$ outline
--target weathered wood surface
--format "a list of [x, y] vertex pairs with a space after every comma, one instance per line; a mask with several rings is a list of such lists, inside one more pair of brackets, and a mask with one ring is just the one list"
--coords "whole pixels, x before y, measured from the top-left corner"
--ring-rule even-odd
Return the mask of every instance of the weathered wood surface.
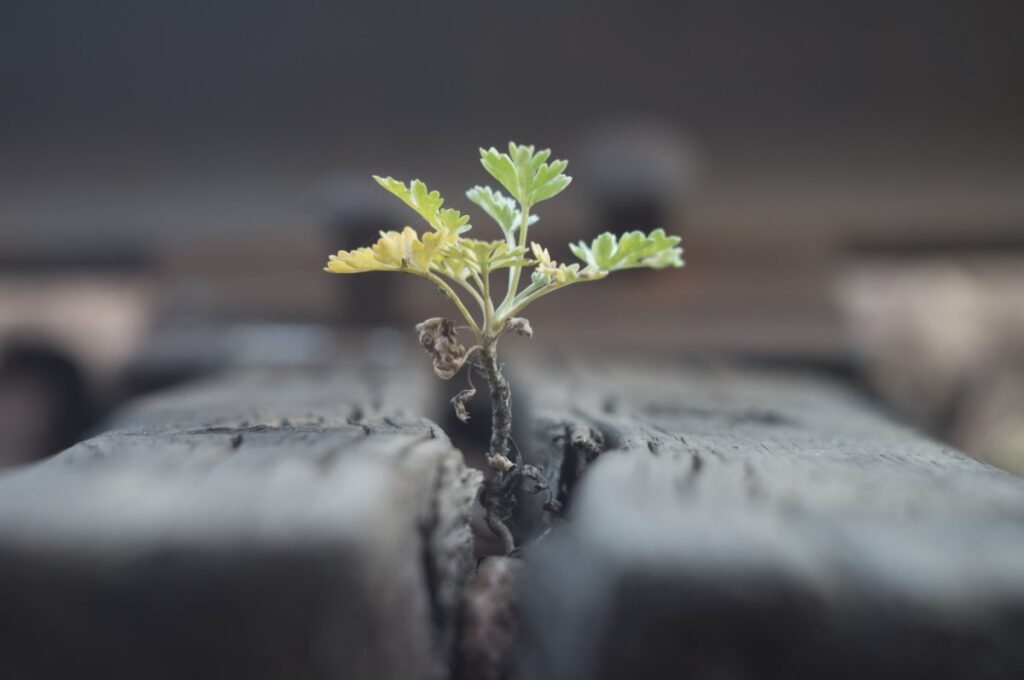
[[437, 678], [449, 675], [457, 600], [473, 568], [469, 516], [479, 481], [441, 431], [416, 414], [427, 412], [432, 386], [426, 372], [372, 377], [352, 370], [316, 374], [262, 372], [218, 378], [146, 400], [122, 415], [110, 430], [40, 465], [0, 478], [0, 678]]
[[[823, 378], [709, 366], [651, 366], [645, 369], [595, 361], [584, 372], [554, 365], [523, 373], [513, 386], [528, 391], [536, 415], [533, 454], [568, 488], [569, 519], [528, 552], [524, 588], [524, 650], [520, 676], [534, 680], [609, 678], [1024, 678], [1024, 481], [964, 456], [885, 419], [858, 396]], [[582, 461], [597, 455], [580, 482], [572, 483]]]
[[[434, 424], [416, 414], [438, 415], [437, 383], [423, 371], [260, 372], [225, 376], [144, 400], [117, 418], [111, 430], [37, 466], [0, 477], [0, 678], [65, 678], [437, 678], [450, 677], [455, 653], [462, 677], [500, 677], [511, 664], [523, 678], [754, 677], [1023, 677], [1024, 636], [1024, 483], [891, 423], [858, 397], [826, 378], [706, 365], [647, 366], [588, 358], [584, 368], [512, 360], [512, 381], [523, 405], [515, 415], [534, 432], [527, 451], [559, 487], [569, 518], [527, 551], [524, 568], [506, 559], [486, 561], [473, 584], [470, 517], [479, 479]], [[539, 514], [528, 515], [523, 537], [545, 526]]]

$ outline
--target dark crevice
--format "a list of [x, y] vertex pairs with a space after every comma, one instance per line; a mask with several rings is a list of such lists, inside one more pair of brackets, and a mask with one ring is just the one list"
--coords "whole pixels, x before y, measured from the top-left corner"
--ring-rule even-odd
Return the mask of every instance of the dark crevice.
[[574, 490], [588, 467], [606, 450], [605, 445], [606, 440], [605, 433], [595, 427], [578, 423], [565, 423], [561, 434], [552, 439], [552, 444], [556, 445], [560, 442], [562, 446], [560, 471], [558, 477], [557, 499], [561, 505], [563, 515], [568, 512]]
[[[226, 434], [234, 436], [252, 434], [286, 432], [291, 433], [319, 433], [331, 429], [318, 425], [294, 425], [285, 419], [276, 425], [261, 424], [257, 425], [241, 425], [237, 427], [225, 426], [215, 426], [174, 432], [175, 434], [190, 435], [209, 435]], [[154, 433], [148, 431], [124, 432], [118, 434], [149, 436]]]
[[368, 424], [350, 419], [347, 421], [350, 425], [358, 427], [362, 429], [365, 435], [369, 436], [372, 432], [372, 428]]
[[705, 464], [703, 457], [698, 452], [694, 451], [691, 456], [690, 467], [678, 481], [676, 485], [677, 490], [683, 493], [690, 493], [697, 485], [699, 476], [700, 476]]
[[478, 566], [476, 574], [463, 593], [458, 622], [459, 628], [453, 677], [457, 680], [502, 680], [513, 676], [513, 659], [519, 644], [520, 620], [518, 583], [524, 563], [518, 557], [494, 556], [483, 559]]

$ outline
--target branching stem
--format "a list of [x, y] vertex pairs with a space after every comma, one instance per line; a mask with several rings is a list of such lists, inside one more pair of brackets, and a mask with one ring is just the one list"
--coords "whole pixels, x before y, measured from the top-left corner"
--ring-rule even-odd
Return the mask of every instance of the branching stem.
[[452, 280], [456, 281], [464, 289], [475, 299], [482, 313], [486, 313], [486, 307], [483, 299], [478, 291], [465, 280], [453, 278]]
[[[508, 289], [505, 297], [499, 307], [503, 308], [507, 306], [517, 294], [522, 266], [514, 266], [510, 268]], [[529, 214], [531, 206], [527, 203], [521, 203], [521, 219], [519, 239], [519, 246], [525, 248], [527, 241], [527, 236], [529, 225]]]
[[479, 337], [481, 333], [479, 327], [473, 317], [467, 309], [462, 301], [454, 291], [445, 281], [435, 274], [429, 272], [424, 276], [444, 291], [460, 311], [475, 334]]

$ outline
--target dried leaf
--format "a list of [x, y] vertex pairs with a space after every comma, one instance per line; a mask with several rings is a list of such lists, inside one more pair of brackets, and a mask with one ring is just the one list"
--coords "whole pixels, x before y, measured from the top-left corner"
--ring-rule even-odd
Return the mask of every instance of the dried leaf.
[[495, 469], [505, 472], [509, 471], [515, 468], [516, 466], [508, 457], [498, 454], [488, 454], [486, 459], [489, 466]]
[[519, 317], [513, 317], [508, 319], [505, 325], [505, 329], [516, 333], [524, 337], [533, 338], [533, 331], [530, 323], [527, 318]]
[[458, 342], [453, 321], [439, 317], [435, 317], [418, 324], [416, 328], [421, 345], [432, 357], [432, 366], [433, 372], [437, 377], [447, 380], [452, 378], [459, 370], [465, 362], [467, 354], [466, 348]]
[[476, 388], [470, 387], [459, 391], [450, 401], [455, 411], [456, 416], [462, 423], [468, 423], [470, 419], [470, 414], [465, 404], [476, 395]]

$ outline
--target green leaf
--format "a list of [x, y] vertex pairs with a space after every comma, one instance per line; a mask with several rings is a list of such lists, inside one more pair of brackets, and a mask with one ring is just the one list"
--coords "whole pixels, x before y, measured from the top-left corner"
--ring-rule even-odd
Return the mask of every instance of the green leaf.
[[551, 151], [546, 149], [536, 152], [533, 146], [519, 145], [509, 142], [509, 153], [501, 153], [494, 148], [480, 149], [482, 166], [523, 206], [529, 207], [558, 194], [570, 184], [571, 178], [563, 173], [569, 163], [563, 160], [555, 160], [548, 163]]
[[569, 163], [565, 161], [556, 161], [549, 165], [542, 165], [535, 175], [531, 199], [532, 203], [537, 203], [555, 196], [567, 187], [571, 182], [571, 178], [563, 173]]
[[487, 150], [480, 148], [481, 163], [486, 171], [490, 174], [514, 197], [519, 198], [521, 192], [516, 167], [511, 158], [506, 154], [500, 153], [493, 147]]
[[438, 212], [437, 220], [440, 226], [438, 230], [458, 235], [470, 230], [469, 216], [461, 214], [458, 210], [452, 209], [443, 209]]
[[678, 246], [680, 237], [666, 235], [663, 229], [657, 229], [648, 234], [638, 231], [628, 232], [619, 237], [607, 232], [603, 233], [593, 240], [590, 245], [580, 242], [570, 245], [573, 254], [589, 266], [599, 271], [606, 272], [632, 268], [647, 267], [657, 269], [668, 267], [682, 267], [684, 263], [682, 259], [682, 248]]
[[515, 266], [524, 266], [530, 262], [526, 257], [526, 250], [522, 247], [510, 247], [504, 240], [487, 241], [465, 238], [461, 238], [457, 242], [446, 248], [443, 256], [445, 267], [453, 271], [461, 271], [465, 269], [484, 276], [495, 270]]
[[381, 186], [396, 196], [424, 218], [432, 227], [438, 231], [456, 235], [467, 231], [472, 227], [469, 223], [469, 217], [453, 209], [441, 209], [444, 202], [438, 191], [430, 191], [424, 183], [418, 179], [411, 182], [409, 186], [404, 183], [389, 176], [384, 178], [374, 175], [374, 180]]
[[[522, 215], [515, 200], [497, 191], [485, 186], [475, 186], [466, 192], [467, 198], [480, 207], [500, 226], [509, 244], [514, 243], [514, 235], [521, 225]], [[530, 225], [534, 224], [540, 217], [531, 214], [528, 219]]]

